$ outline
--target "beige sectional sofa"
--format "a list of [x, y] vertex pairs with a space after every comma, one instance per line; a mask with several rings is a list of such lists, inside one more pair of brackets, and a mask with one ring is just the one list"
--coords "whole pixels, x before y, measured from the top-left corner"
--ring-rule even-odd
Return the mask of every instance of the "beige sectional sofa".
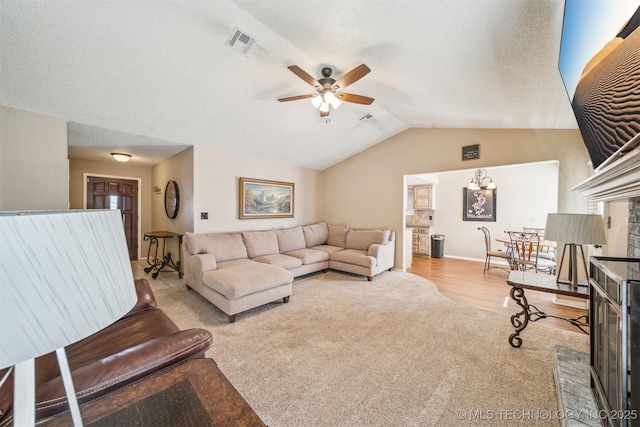
[[228, 315], [230, 322], [234, 322], [237, 313], [280, 299], [287, 303], [292, 292], [293, 278], [307, 274], [332, 269], [365, 276], [370, 280], [376, 275], [394, 266], [395, 234], [392, 230], [352, 229], [345, 225], [329, 225], [321, 223], [284, 229], [222, 233], [186, 233], [183, 249], [183, 264], [187, 286], [199, 293]]

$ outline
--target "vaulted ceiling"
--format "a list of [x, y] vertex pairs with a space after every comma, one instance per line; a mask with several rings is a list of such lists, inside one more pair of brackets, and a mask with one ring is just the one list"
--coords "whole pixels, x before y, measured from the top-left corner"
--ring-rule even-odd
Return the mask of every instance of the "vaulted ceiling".
[[[577, 128], [557, 67], [564, 4], [563, 0], [322, 0], [102, 1], [34, 1], [0, 0], [0, 101], [2, 105], [65, 118], [69, 121], [70, 156], [98, 160], [114, 150], [130, 152], [140, 162], [154, 163], [193, 144], [299, 166], [321, 170], [411, 127], [466, 128]], [[346, 91], [376, 98], [372, 106], [345, 103], [324, 120], [308, 99], [280, 104], [277, 98], [314, 92], [312, 88], [286, 68], [294, 63], [318, 79], [323, 66], [332, 67], [336, 78], [364, 62], [372, 71]], [[245, 55], [226, 43], [236, 28], [255, 39], [255, 46]]]

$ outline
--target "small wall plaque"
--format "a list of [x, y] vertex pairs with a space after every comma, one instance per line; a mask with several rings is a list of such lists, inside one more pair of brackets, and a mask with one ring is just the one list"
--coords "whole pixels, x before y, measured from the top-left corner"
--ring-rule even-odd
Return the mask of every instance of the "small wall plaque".
[[462, 148], [462, 161], [474, 159], [479, 159], [479, 144], [474, 144], [476, 145], [464, 146]]

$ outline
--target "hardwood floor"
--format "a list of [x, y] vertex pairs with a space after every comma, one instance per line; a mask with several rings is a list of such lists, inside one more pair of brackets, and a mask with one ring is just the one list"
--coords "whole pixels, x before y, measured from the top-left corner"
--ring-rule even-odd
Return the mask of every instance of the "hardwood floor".
[[[436, 285], [440, 293], [451, 300], [467, 305], [506, 315], [512, 315], [521, 310], [512, 298], [509, 294], [511, 288], [506, 282], [509, 272], [499, 269], [492, 269], [483, 275], [483, 263], [451, 258], [433, 258], [413, 255], [412, 265], [407, 272], [429, 279]], [[553, 303], [554, 294], [526, 290], [525, 295], [530, 305], [534, 305], [540, 310], [549, 314], [567, 318], [571, 318], [586, 314], [586, 310]], [[581, 333], [577, 328], [566, 321], [559, 319], [548, 318], [537, 321], [543, 324]]]

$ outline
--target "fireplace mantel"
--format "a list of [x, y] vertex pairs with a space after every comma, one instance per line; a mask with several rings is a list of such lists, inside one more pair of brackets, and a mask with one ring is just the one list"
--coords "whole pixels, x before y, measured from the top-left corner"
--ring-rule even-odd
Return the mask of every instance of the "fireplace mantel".
[[600, 170], [588, 179], [573, 188], [594, 202], [627, 199], [635, 197], [640, 197], [640, 147], [636, 147]]

